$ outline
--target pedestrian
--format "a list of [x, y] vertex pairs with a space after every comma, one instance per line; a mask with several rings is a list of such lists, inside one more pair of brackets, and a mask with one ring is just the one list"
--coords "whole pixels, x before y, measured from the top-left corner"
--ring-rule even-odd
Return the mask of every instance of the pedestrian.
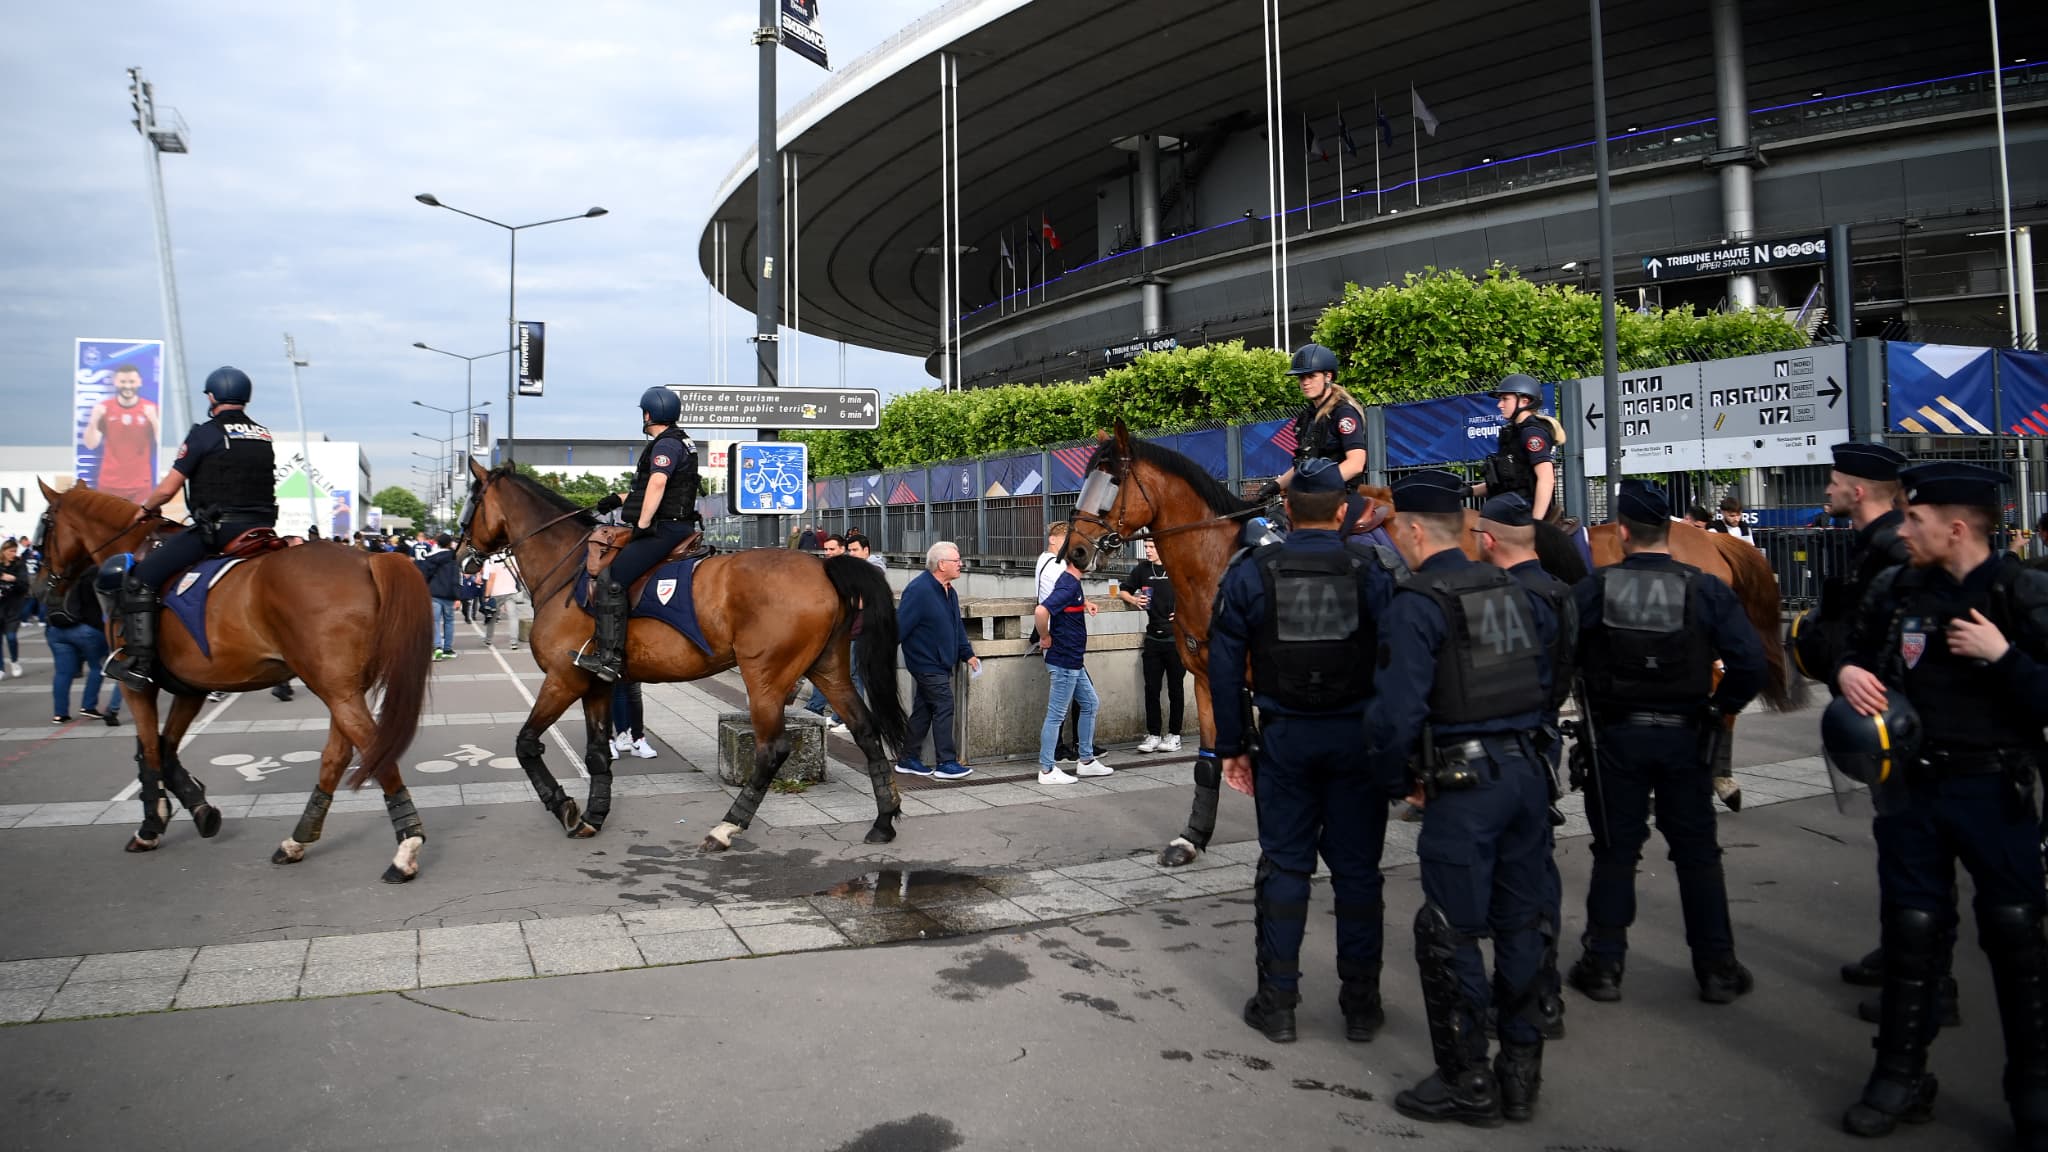
[[45, 635], [54, 660], [52, 724], [68, 723], [72, 719], [69, 708], [71, 686], [82, 670], [84, 678], [79, 714], [101, 720], [109, 727], [118, 726], [121, 697], [118, 687], [109, 684], [109, 701], [103, 709], [99, 704], [103, 664], [109, 653], [102, 611], [89, 574], [65, 582], [61, 601], [50, 606]]
[[[1729, 586], [1671, 558], [1668, 546], [1670, 504], [1662, 489], [1628, 480], [1615, 501], [1624, 560], [1594, 573], [1575, 587], [1586, 692], [1597, 752], [1584, 789], [1593, 842], [1583, 953], [1567, 977], [1571, 985], [1597, 1003], [1620, 1000], [1629, 929], [1636, 915], [1635, 876], [1653, 812], [1674, 867], [1700, 1000], [1725, 1005], [1752, 990], [1753, 977], [1736, 957], [1713, 806], [1712, 770], [1719, 742], [1729, 737], [1721, 719], [1739, 713], [1758, 693], [1765, 673], [1761, 642]], [[1717, 687], [1714, 674], [1717, 658], [1723, 666]]]
[[[959, 762], [953, 731], [955, 705], [952, 681], [954, 669], [963, 662], [978, 674], [981, 665], [967, 638], [957, 593], [952, 586], [961, 572], [961, 553], [952, 541], [937, 541], [927, 550], [926, 571], [912, 580], [900, 596], [897, 618], [903, 663], [914, 681], [914, 703], [902, 755], [894, 767], [898, 773], [960, 781], [971, 775], [973, 770]], [[919, 757], [929, 731], [936, 767], [928, 767]]]
[[[1118, 590], [1118, 597], [1148, 614], [1140, 649], [1144, 684], [1144, 699], [1147, 735], [1137, 748], [1138, 753], [1177, 752], [1181, 749], [1181, 731], [1184, 725], [1184, 670], [1174, 629], [1175, 595], [1170, 576], [1160, 559], [1155, 542], [1148, 538], [1143, 543], [1145, 559], [1133, 567], [1124, 585]], [[1162, 727], [1160, 700], [1162, 686], [1169, 702], [1168, 718]]]
[[[1978, 939], [1990, 963], [2005, 1045], [2004, 1094], [2022, 1149], [2048, 1148], [2048, 938], [2044, 938], [2044, 875], [2035, 798], [2048, 752], [2041, 725], [2048, 699], [2048, 577], [1990, 546], [2002, 509], [2003, 473], [1976, 464], [1943, 460], [1906, 467], [1898, 474], [1908, 504], [1900, 530], [1910, 562], [1877, 575], [1854, 615], [1837, 681], [1843, 699], [1830, 706], [1830, 722], [1846, 710], [1863, 717], [1881, 716], [1901, 762], [1871, 784], [1881, 906], [1882, 982], [1875, 1065], [1859, 1101], [1846, 1111], [1842, 1125], [1852, 1134], [1875, 1137], [1931, 1118], [1937, 1082], [1926, 1067], [1928, 1048], [1938, 1031], [1940, 952], [1958, 919], [1954, 865], [1960, 860], [1973, 882]], [[1840, 749], [1828, 739], [1831, 763]]]
[[[1040, 784], [1071, 784], [1079, 777], [1109, 776], [1114, 770], [1093, 750], [1099, 699], [1085, 668], [1088, 617], [1097, 614], [1097, 606], [1085, 599], [1080, 578], [1091, 553], [1087, 545], [1073, 544], [1066, 553], [1064, 566], [1051, 591], [1033, 610], [1041, 648], [1049, 673], [1048, 699], [1039, 744]], [[1076, 746], [1078, 756], [1076, 770], [1072, 775], [1057, 767], [1056, 744], [1069, 705], [1078, 705]]]
[[481, 575], [483, 558], [473, 553], [463, 560], [458, 595], [464, 623], [475, 623], [475, 611], [482, 594], [482, 584]]
[[813, 525], [805, 524], [801, 529], [798, 537], [797, 548], [802, 551], [811, 552], [818, 551], [820, 547], [820, 536]]
[[17, 679], [24, 675], [19, 659], [18, 632], [24, 607], [29, 601], [30, 574], [16, 541], [8, 540], [0, 544], [0, 640], [4, 640], [5, 671]]
[[[829, 731], [834, 734], [845, 734], [849, 731], [840, 718], [831, 708], [822, 688], [813, 681], [811, 693], [804, 707], [807, 712], [828, 719]], [[821, 559], [829, 560], [834, 557], [846, 554], [846, 540], [838, 534], [829, 534], [823, 537], [820, 547]], [[856, 691], [860, 691], [858, 671], [855, 671]]]
[[1754, 545], [1756, 541], [1752, 532], [1746, 523], [1741, 500], [1732, 493], [1720, 500], [1721, 524], [1717, 530], [1724, 531]]
[[[1546, 984], [1541, 926], [1547, 898], [1550, 834], [1548, 777], [1532, 735], [1541, 728], [1550, 697], [1556, 619], [1543, 599], [1498, 568], [1466, 559], [1461, 478], [1435, 468], [1403, 477], [1393, 487], [1395, 542], [1412, 573], [1394, 596], [1379, 630], [1374, 697], [1365, 727], [1368, 769], [1391, 797], [1406, 794], [1424, 810], [1417, 844], [1424, 901], [1414, 922], [1415, 947], [1436, 1070], [1395, 1097], [1395, 1108], [1413, 1119], [1487, 1125], [1531, 1119], [1540, 1087], [1543, 1044], [1539, 999]], [[1494, 970], [1490, 981], [1477, 941], [1492, 936]], [[1486, 1025], [1493, 1019], [1500, 1051], [1489, 1066]]]
[[2024, 559], [2032, 563], [2048, 562], [2048, 513], [2044, 513], [2036, 522], [2031, 538], [2027, 541]]
[[433, 659], [438, 661], [456, 658], [453, 643], [456, 599], [459, 593], [458, 574], [452, 537], [444, 533], [433, 541], [429, 553], [414, 562], [425, 578], [434, 604], [438, 634]]
[[[1034, 603], [1043, 603], [1051, 594], [1065, 568], [1065, 552], [1069, 526], [1066, 521], [1057, 521], [1048, 527], [1046, 549], [1038, 556], [1035, 565], [1035, 582]], [[1077, 701], [1070, 705], [1058, 736], [1055, 751], [1056, 763], [1075, 762], [1082, 758], [1075, 743], [1079, 722], [1079, 705]], [[1029, 638], [1030, 644], [1037, 645], [1045, 636], [1035, 627]], [[1090, 753], [1099, 760], [1101, 749], [1089, 749]]]
[[1542, 413], [1542, 385], [1531, 376], [1516, 372], [1505, 377], [1490, 392], [1504, 421], [1498, 437], [1497, 451], [1484, 460], [1484, 482], [1473, 486], [1472, 494], [1484, 497], [1516, 492], [1528, 502], [1534, 518], [1555, 522], [1561, 519], [1558, 479], [1559, 473], [1553, 450], [1565, 442], [1565, 430], [1556, 419]]
[[846, 536], [845, 541], [848, 554], [864, 561], [885, 572], [887, 571], [887, 562], [885, 557], [872, 551], [868, 538], [856, 532]]
[[642, 687], [638, 681], [622, 680], [614, 683], [611, 698], [610, 720], [613, 732], [611, 747], [615, 757], [630, 755], [637, 758], [655, 758], [659, 752], [645, 739]]
[[[1210, 627], [1210, 678], [1217, 751], [1225, 781], [1255, 799], [1260, 855], [1254, 883], [1257, 988], [1243, 1010], [1243, 1021], [1276, 1043], [1295, 1041], [1300, 956], [1318, 854], [1330, 867], [1334, 903], [1339, 999], [1347, 1040], [1370, 1042], [1384, 1022], [1379, 986], [1383, 946], [1382, 857], [1388, 806], [1369, 775], [1357, 769], [1360, 726], [1374, 683], [1372, 652], [1395, 582], [1371, 550], [1347, 546], [1338, 534], [1347, 503], [1343, 477], [1335, 463], [1318, 458], [1302, 462], [1284, 500], [1293, 531], [1284, 542], [1264, 546], [1227, 570]], [[1254, 757], [1250, 713], [1242, 706], [1248, 657], [1260, 740]]]
[[484, 592], [488, 608], [485, 614], [485, 645], [494, 648], [495, 631], [501, 621], [505, 623], [510, 635], [510, 650], [519, 651], [518, 607], [520, 599], [525, 595], [519, 586], [515, 563], [508, 552], [490, 557], [483, 570]]

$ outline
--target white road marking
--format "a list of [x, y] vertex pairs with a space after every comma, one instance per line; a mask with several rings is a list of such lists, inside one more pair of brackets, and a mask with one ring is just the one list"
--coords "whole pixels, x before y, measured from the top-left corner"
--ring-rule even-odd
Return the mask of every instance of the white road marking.
[[[535, 697], [511, 667], [499, 650], [491, 646], [486, 648], [504, 672], [505, 677], [519, 693], [530, 709], [536, 704]], [[581, 755], [576, 752], [556, 725], [551, 725], [548, 730], [569, 761], [575, 767], [578, 777], [586, 780], [590, 778]], [[472, 631], [480, 639], [483, 635], [483, 630], [473, 622], [469, 623]], [[513, 624], [513, 634], [516, 639], [516, 624]]]
[[[181, 751], [234, 703], [241, 694], [237, 693], [228, 695], [210, 714], [204, 716], [190, 728], [178, 747]], [[139, 777], [131, 782], [110, 802], [121, 802], [132, 798], [138, 794], [140, 789]]]

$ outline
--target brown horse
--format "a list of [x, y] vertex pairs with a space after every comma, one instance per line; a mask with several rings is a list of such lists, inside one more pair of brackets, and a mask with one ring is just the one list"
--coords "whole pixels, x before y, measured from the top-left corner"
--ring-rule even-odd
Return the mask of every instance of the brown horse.
[[[722, 851], [749, 825], [776, 772], [791, 750], [784, 728], [784, 703], [799, 677], [809, 675], [848, 726], [865, 757], [878, 814], [865, 842], [890, 843], [901, 805], [885, 743], [899, 748], [908, 736], [895, 671], [897, 644], [894, 596], [883, 574], [864, 561], [842, 556], [823, 561], [807, 553], [764, 549], [714, 556], [697, 564], [691, 579], [696, 615], [710, 653], [659, 620], [630, 619], [625, 664], [633, 682], [654, 683], [696, 680], [738, 666], [747, 688], [755, 745], [752, 775], [724, 818], [701, 843], [705, 851]], [[534, 610], [530, 650], [546, 677], [515, 744], [517, 757], [543, 804], [572, 838], [594, 836], [609, 815], [612, 779], [608, 727], [612, 686], [576, 667], [572, 657], [592, 639], [593, 619], [571, 599], [594, 521], [586, 509], [503, 466], [487, 471], [472, 462], [473, 480], [464, 516], [465, 540], [478, 552], [512, 551], [532, 595]], [[587, 809], [580, 810], [545, 766], [541, 734], [580, 698], [586, 726]], [[853, 690], [850, 634], [857, 613], [863, 633], [858, 648], [866, 702]]]
[[[204, 838], [217, 833], [221, 817], [178, 758], [178, 747], [209, 691], [253, 691], [297, 678], [329, 707], [330, 725], [317, 785], [295, 830], [271, 858], [275, 864], [296, 863], [321, 835], [334, 790], [356, 750], [362, 754], [352, 785], [373, 777], [381, 786], [400, 846], [382, 879], [399, 884], [417, 876], [425, 831], [400, 775], [398, 760], [413, 740], [424, 701], [431, 644], [431, 597], [415, 566], [403, 555], [369, 555], [333, 542], [313, 542], [249, 560], [226, 571], [208, 595], [206, 652], [174, 614], [165, 613], [161, 627], [158, 666], [173, 697], [160, 733], [157, 688], [122, 687], [137, 728], [143, 822], [126, 847], [137, 853], [159, 847], [172, 813], [166, 790], [192, 814]], [[165, 531], [162, 519], [136, 521], [136, 503], [80, 487], [59, 494], [45, 485], [44, 562], [36, 595], [60, 601], [67, 583], [93, 577], [93, 565], [140, 547], [153, 531]], [[366, 697], [380, 687], [384, 696], [374, 720]]]

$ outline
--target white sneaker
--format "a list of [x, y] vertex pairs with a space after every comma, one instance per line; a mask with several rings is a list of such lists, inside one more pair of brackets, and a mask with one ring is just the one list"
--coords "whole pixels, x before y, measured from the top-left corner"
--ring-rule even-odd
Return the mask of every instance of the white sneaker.
[[615, 756], [627, 754], [633, 745], [633, 739], [629, 732], [620, 732], [610, 742], [610, 747]]
[[9, 663], [9, 673], [16, 678], [21, 678], [25, 675], [22, 667], [18, 661]]
[[1090, 758], [1080, 762], [1074, 775], [1081, 777], [1101, 777], [1113, 774], [1114, 769], [1098, 758]]
[[654, 758], [658, 756], [658, 751], [646, 741], [644, 737], [630, 744], [631, 755], [637, 758]]
[[828, 731], [831, 735], [844, 736], [850, 736], [850, 729], [844, 722], [833, 722], [828, 726]]
[[1151, 753], [1157, 751], [1163, 743], [1161, 736], [1149, 734], [1138, 746], [1136, 751], [1140, 753]]
[[1038, 777], [1038, 782], [1047, 785], [1055, 785], [1070, 784], [1076, 782], [1076, 777], [1065, 772], [1056, 767], [1049, 771], [1042, 769]]
[[1164, 737], [1159, 747], [1161, 752], [1177, 752], [1181, 750], [1182, 744], [1182, 737], [1176, 733]]

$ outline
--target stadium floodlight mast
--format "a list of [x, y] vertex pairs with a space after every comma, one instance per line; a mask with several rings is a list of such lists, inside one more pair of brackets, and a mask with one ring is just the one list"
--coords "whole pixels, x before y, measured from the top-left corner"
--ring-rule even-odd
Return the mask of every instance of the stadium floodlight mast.
[[165, 435], [182, 436], [191, 423], [187, 395], [189, 383], [184, 364], [184, 348], [160, 158], [164, 153], [183, 154], [190, 152], [185, 122], [175, 109], [157, 109], [152, 88], [139, 66], [127, 69], [135, 127], [146, 144], [157, 243], [166, 349], [165, 376], [169, 393], [169, 419], [161, 422]]
[[516, 314], [516, 254], [518, 233], [524, 230], [571, 220], [596, 218], [608, 215], [608, 209], [594, 206], [581, 213], [516, 225], [509, 224], [443, 203], [430, 193], [419, 193], [413, 199], [426, 206], [445, 209], [458, 214], [506, 230], [510, 243], [508, 279], [508, 353], [513, 353], [508, 360], [507, 381], [506, 438], [506, 460], [511, 460], [515, 453], [515, 425], [518, 336]]
[[287, 332], [284, 336], [286, 358], [290, 367], [295, 411], [299, 426], [299, 436], [301, 443], [301, 458], [307, 482], [307, 497], [309, 508], [310, 524], [317, 525], [320, 521], [312, 478], [313, 465], [310, 454], [309, 439], [303, 405], [299, 374], [299, 369], [310, 365], [310, 361], [297, 354], [294, 338]]
[[[489, 400], [483, 405], [475, 405], [473, 395], [473, 370], [475, 361], [499, 355], [506, 355], [512, 352], [510, 348], [496, 350], [473, 356], [466, 356], [435, 347], [423, 342], [415, 341], [414, 347], [465, 361], [466, 373], [465, 412], [471, 412], [489, 405]], [[509, 452], [509, 417], [508, 419], [508, 454]]]

